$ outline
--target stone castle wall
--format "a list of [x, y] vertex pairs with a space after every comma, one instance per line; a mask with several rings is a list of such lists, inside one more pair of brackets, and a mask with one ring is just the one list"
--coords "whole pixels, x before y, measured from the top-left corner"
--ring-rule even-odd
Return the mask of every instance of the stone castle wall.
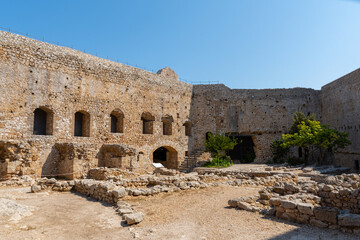
[[323, 121], [333, 127], [340, 131], [349, 133], [349, 138], [352, 143], [351, 145], [344, 149], [337, 151], [335, 155], [335, 164], [350, 167], [355, 170], [359, 170], [360, 154], [360, 109], [360, 68], [322, 87], [321, 92], [321, 102]]
[[[73, 162], [77, 172], [85, 170], [98, 165], [100, 148], [105, 144], [120, 144], [136, 150], [134, 157], [127, 166], [139, 170], [147, 170], [152, 162], [152, 154], [154, 150], [162, 146], [177, 150], [178, 160], [173, 166], [180, 164], [189, 148], [189, 136], [185, 136], [184, 122], [189, 121], [192, 86], [179, 81], [177, 75], [168, 67], [156, 74], [99, 58], [70, 49], [52, 45], [5, 32], [0, 32], [0, 156], [2, 163], [2, 168], [8, 168], [8, 172], [16, 174], [50, 174], [58, 169], [72, 170], [57, 161], [68, 161]], [[34, 110], [38, 108], [46, 109], [52, 116], [52, 135], [33, 135], [34, 117]], [[74, 118], [77, 111], [85, 112], [89, 117], [88, 137], [74, 137]], [[110, 113], [116, 109], [120, 110], [124, 115], [123, 133], [110, 133]], [[150, 113], [153, 126], [153, 134], [142, 134], [143, 125], [141, 118], [143, 113]], [[172, 135], [163, 135], [163, 117], [172, 119]], [[23, 154], [11, 154], [10, 145]], [[55, 144], [64, 144], [57, 148]], [[117, 158], [125, 158], [125, 155]]]
[[[265, 162], [271, 159], [270, 142], [290, 128], [294, 112], [314, 113], [323, 121], [343, 131], [348, 131], [353, 142], [352, 146], [337, 155], [339, 164], [352, 166], [359, 153], [358, 117], [359, 91], [359, 70], [323, 87], [321, 91], [301, 88], [287, 89], [244, 90], [230, 89], [223, 85], [192, 85], [179, 81], [175, 72], [166, 67], [156, 74], [100, 58], [64, 47], [60, 47], [13, 34], [0, 31], [0, 178], [31, 174], [47, 176], [61, 176], [65, 178], [74, 178], [85, 176], [91, 167], [116, 167], [141, 172], [150, 170], [154, 151], [162, 146], [167, 149], [165, 166], [176, 169], [186, 160], [186, 156], [203, 150], [203, 144], [207, 132], [224, 132], [242, 136], [251, 136], [256, 156], [255, 162]], [[34, 135], [34, 112], [37, 108], [47, 112], [46, 135]], [[75, 115], [79, 111], [82, 115], [83, 137], [74, 136]], [[111, 113], [122, 124], [116, 127], [116, 133], [111, 132]], [[147, 134], [142, 133], [144, 127]]]
[[320, 112], [320, 104], [319, 91], [301, 88], [287, 89], [242, 90], [238, 89], [230, 89], [224, 85], [196, 85], [194, 89], [192, 105], [192, 112], [195, 136], [194, 137], [194, 148], [202, 148], [206, 136], [206, 132], [216, 133], [221, 131], [227, 133], [251, 136], [254, 143], [254, 148], [256, 156], [255, 162], [265, 162], [271, 160], [270, 143], [276, 138], [280, 138], [282, 133], [288, 131], [292, 124], [292, 120], [293, 114], [297, 111], [301, 111], [306, 114], [311, 112], [321, 117]]

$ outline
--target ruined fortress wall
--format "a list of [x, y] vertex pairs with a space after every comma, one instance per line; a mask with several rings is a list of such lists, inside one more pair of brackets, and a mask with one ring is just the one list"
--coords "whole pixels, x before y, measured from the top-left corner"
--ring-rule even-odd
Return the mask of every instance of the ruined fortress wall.
[[[0, 31], [0, 177], [9, 174], [27, 174], [48, 175], [64, 173], [67, 178], [85, 176], [89, 168], [99, 166], [103, 164], [140, 171], [148, 170], [153, 160], [153, 152], [160, 147], [164, 147], [168, 150], [167, 157], [172, 161], [165, 166], [176, 169], [185, 159], [185, 155], [205, 149], [203, 145], [207, 132], [223, 132], [241, 136], [250, 136], [253, 142], [256, 156], [255, 162], [264, 162], [271, 160], [270, 143], [291, 127], [293, 114], [297, 111], [316, 114], [318, 119], [335, 127], [339, 130], [350, 132], [351, 146], [336, 154], [337, 164], [356, 167], [355, 160], [360, 160], [359, 137], [359, 100], [360, 70], [355, 71], [323, 87], [321, 91], [305, 88], [250, 90], [230, 89], [223, 85], [191, 85], [179, 81], [177, 76], [170, 68], [164, 68], [156, 74], [82, 53], [68, 48], [56, 46], [13, 34]], [[34, 135], [34, 111], [39, 108], [48, 112], [47, 121], [52, 123], [46, 129], [47, 135]], [[74, 136], [75, 112], [84, 113], [83, 125], [87, 125], [84, 138]], [[114, 133], [110, 132], [111, 120], [110, 114], [115, 110], [124, 117], [121, 132]], [[151, 121], [144, 126], [153, 134], [143, 134], [143, 115]], [[164, 120], [171, 122], [165, 128], [169, 135], [163, 135]], [[185, 122], [190, 127], [190, 132], [185, 132]]]
[[[97, 165], [99, 150], [103, 144], [123, 144], [137, 151], [137, 161], [131, 162], [132, 168], [147, 169], [152, 161], [152, 154], [154, 150], [162, 146], [166, 146], [177, 151], [179, 165], [184, 158], [185, 151], [188, 151], [190, 137], [186, 136], [183, 124], [189, 120], [192, 89], [191, 85], [178, 81], [177, 75], [170, 69], [166, 68], [156, 74], [82, 53], [68, 48], [56, 46], [17, 35], [0, 31], [0, 142], [0, 154], [8, 158], [7, 168], [15, 173], [26, 174], [49, 172], [54, 168], [54, 158], [59, 158], [59, 153], [55, 147], [55, 143], [72, 144], [57, 148], [65, 151], [63, 158], [75, 160], [74, 166], [80, 171]], [[53, 118], [52, 135], [33, 135], [34, 115], [34, 110], [40, 107], [52, 112]], [[74, 137], [74, 116], [77, 111], [86, 112], [90, 117], [89, 137]], [[116, 109], [121, 110], [124, 116], [124, 133], [110, 133], [110, 113]], [[153, 134], [143, 134], [141, 117], [143, 112], [148, 112], [154, 117], [153, 126]], [[163, 124], [161, 120], [165, 116], [173, 118], [172, 135], [163, 135]]]
[[330, 125], [340, 131], [345, 132], [349, 132], [349, 138], [352, 143], [349, 147], [339, 150], [335, 155], [335, 163], [339, 165], [346, 166], [356, 169], [356, 160], [360, 162], [360, 110], [360, 68], [322, 87], [321, 92], [321, 102], [323, 122]]
[[297, 111], [301, 111], [305, 113], [314, 113], [321, 118], [319, 91], [301, 88], [287, 89], [242, 90], [234, 89], [232, 90], [221, 84], [222, 85], [200, 85], [194, 86], [193, 92], [192, 111], [192, 115], [194, 126], [194, 139], [195, 147], [201, 149], [206, 136], [206, 132], [217, 133], [221, 131], [227, 133], [236, 133], [240, 135], [250, 135], [255, 145], [256, 162], [265, 162], [271, 159], [270, 144], [275, 138], [279, 137], [288, 130], [292, 124], [292, 116]]

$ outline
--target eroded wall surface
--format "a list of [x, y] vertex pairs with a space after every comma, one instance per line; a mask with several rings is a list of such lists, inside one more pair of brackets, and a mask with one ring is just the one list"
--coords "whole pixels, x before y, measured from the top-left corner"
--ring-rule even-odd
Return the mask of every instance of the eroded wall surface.
[[[145, 171], [151, 164], [153, 151], [162, 146], [169, 146], [179, 152], [178, 165], [184, 159], [185, 151], [189, 151], [189, 137], [185, 135], [184, 123], [189, 120], [192, 85], [178, 81], [177, 75], [169, 68], [163, 69], [156, 74], [132, 67], [102, 59], [67, 48], [53, 45], [5, 32], [0, 32], [0, 140], [6, 145], [15, 140], [19, 146], [26, 147], [31, 154], [27, 156], [18, 156], [19, 159], [9, 159], [9, 154], [4, 154], [2, 162], [13, 162], [12, 173], [17, 174], [24, 172], [34, 172], [40, 176], [43, 171], [51, 173], [55, 161], [59, 161], [59, 154], [55, 147], [55, 143], [75, 143], [75, 152], [85, 152], [74, 159], [76, 167], [80, 163], [86, 162], [86, 168], [98, 166], [98, 154], [103, 144], [121, 144], [137, 150], [137, 160], [131, 163], [131, 168]], [[41, 107], [50, 110], [53, 114], [53, 130], [52, 135], [33, 135], [34, 115], [34, 110]], [[85, 112], [90, 116], [89, 137], [74, 137], [74, 116], [77, 111]], [[110, 133], [110, 113], [116, 109], [121, 110], [124, 116], [124, 126], [123, 133]], [[153, 116], [153, 134], [143, 134], [141, 116], [145, 111]], [[163, 116], [172, 117], [172, 135], [163, 135], [163, 124], [161, 120]]]
[[360, 110], [360, 68], [322, 87], [321, 92], [321, 103], [323, 119], [324, 123], [328, 124], [340, 131], [349, 133], [349, 140], [353, 143], [345, 149], [338, 150], [335, 155], [335, 164], [350, 167], [357, 170], [359, 165], [356, 164], [356, 160], [360, 162]]
[[[223, 85], [192, 85], [179, 81], [175, 72], [166, 67], [156, 74], [82, 53], [68, 48], [56, 46], [17, 35], [0, 31], [0, 180], [13, 175], [30, 174], [50, 176], [54, 175], [68, 178], [85, 176], [89, 168], [106, 165], [117, 166], [143, 173], [150, 169], [154, 151], [163, 146], [171, 152], [169, 166], [177, 167], [181, 165], [189, 154], [195, 155], [204, 149], [203, 143], [207, 132], [217, 133], [223, 132], [241, 136], [251, 136], [256, 156], [255, 162], [266, 162], [271, 160], [270, 142], [290, 129], [293, 114], [298, 111], [305, 113], [315, 113], [320, 120], [342, 131], [350, 132], [351, 146], [336, 154], [336, 163], [355, 168], [360, 153], [359, 144], [359, 94], [360, 70], [355, 71], [323, 87], [321, 91], [305, 88], [249, 90], [230, 89]], [[48, 111], [48, 120], [52, 123], [45, 128], [48, 135], [34, 135], [34, 111], [39, 108]], [[76, 111], [84, 114], [82, 124], [87, 126], [83, 137], [74, 136], [75, 118]], [[113, 129], [117, 133], [111, 132], [111, 114], [124, 117], [120, 125]], [[143, 126], [151, 134], [144, 134]]]
[[272, 159], [272, 155], [270, 149], [270, 144], [275, 138], [279, 137], [291, 128], [293, 114], [297, 111], [301, 111], [305, 113], [314, 113], [321, 118], [319, 91], [301, 88], [287, 89], [242, 90], [236, 89], [230, 89], [223, 84], [219, 85], [195, 85], [193, 91], [193, 98], [191, 110], [194, 126], [194, 149], [202, 149], [205, 140], [206, 132], [218, 133], [219, 132], [230, 133], [242, 135], [250, 135], [255, 145], [254, 149], [256, 156], [255, 162], [266, 162]]

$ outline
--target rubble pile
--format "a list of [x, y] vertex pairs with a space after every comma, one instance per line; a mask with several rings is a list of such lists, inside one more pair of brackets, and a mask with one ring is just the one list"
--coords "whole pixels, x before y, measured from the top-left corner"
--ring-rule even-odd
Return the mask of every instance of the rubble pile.
[[[279, 218], [294, 222], [309, 224], [324, 228], [339, 229], [345, 232], [360, 234], [360, 196], [360, 174], [346, 174], [331, 176], [318, 173], [307, 177], [311, 179], [301, 179], [297, 182], [276, 182], [273, 186], [265, 188], [259, 191], [259, 196], [251, 198], [241, 198], [233, 199], [228, 201], [229, 206], [252, 212], [259, 212], [268, 215], [273, 215]], [[311, 180], [315, 179], [319, 181]]]
[[35, 183], [35, 180], [30, 176], [26, 175], [24, 176], [16, 176], [9, 179], [5, 181], [0, 181], [0, 187], [10, 186], [13, 187], [20, 186], [27, 187], [25, 186], [30, 186]]

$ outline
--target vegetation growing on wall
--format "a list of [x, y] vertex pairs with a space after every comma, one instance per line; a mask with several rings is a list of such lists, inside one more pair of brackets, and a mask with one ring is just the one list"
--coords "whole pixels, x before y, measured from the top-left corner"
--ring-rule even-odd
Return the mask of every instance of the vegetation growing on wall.
[[231, 158], [227, 155], [227, 151], [231, 150], [238, 144], [238, 140], [234, 138], [227, 136], [223, 133], [221, 133], [214, 135], [212, 133], [208, 133], [207, 138], [207, 139], [204, 144], [205, 144], [205, 151], [209, 152], [213, 155], [213, 160], [208, 162], [203, 166], [206, 167], [227, 167], [233, 165]]

